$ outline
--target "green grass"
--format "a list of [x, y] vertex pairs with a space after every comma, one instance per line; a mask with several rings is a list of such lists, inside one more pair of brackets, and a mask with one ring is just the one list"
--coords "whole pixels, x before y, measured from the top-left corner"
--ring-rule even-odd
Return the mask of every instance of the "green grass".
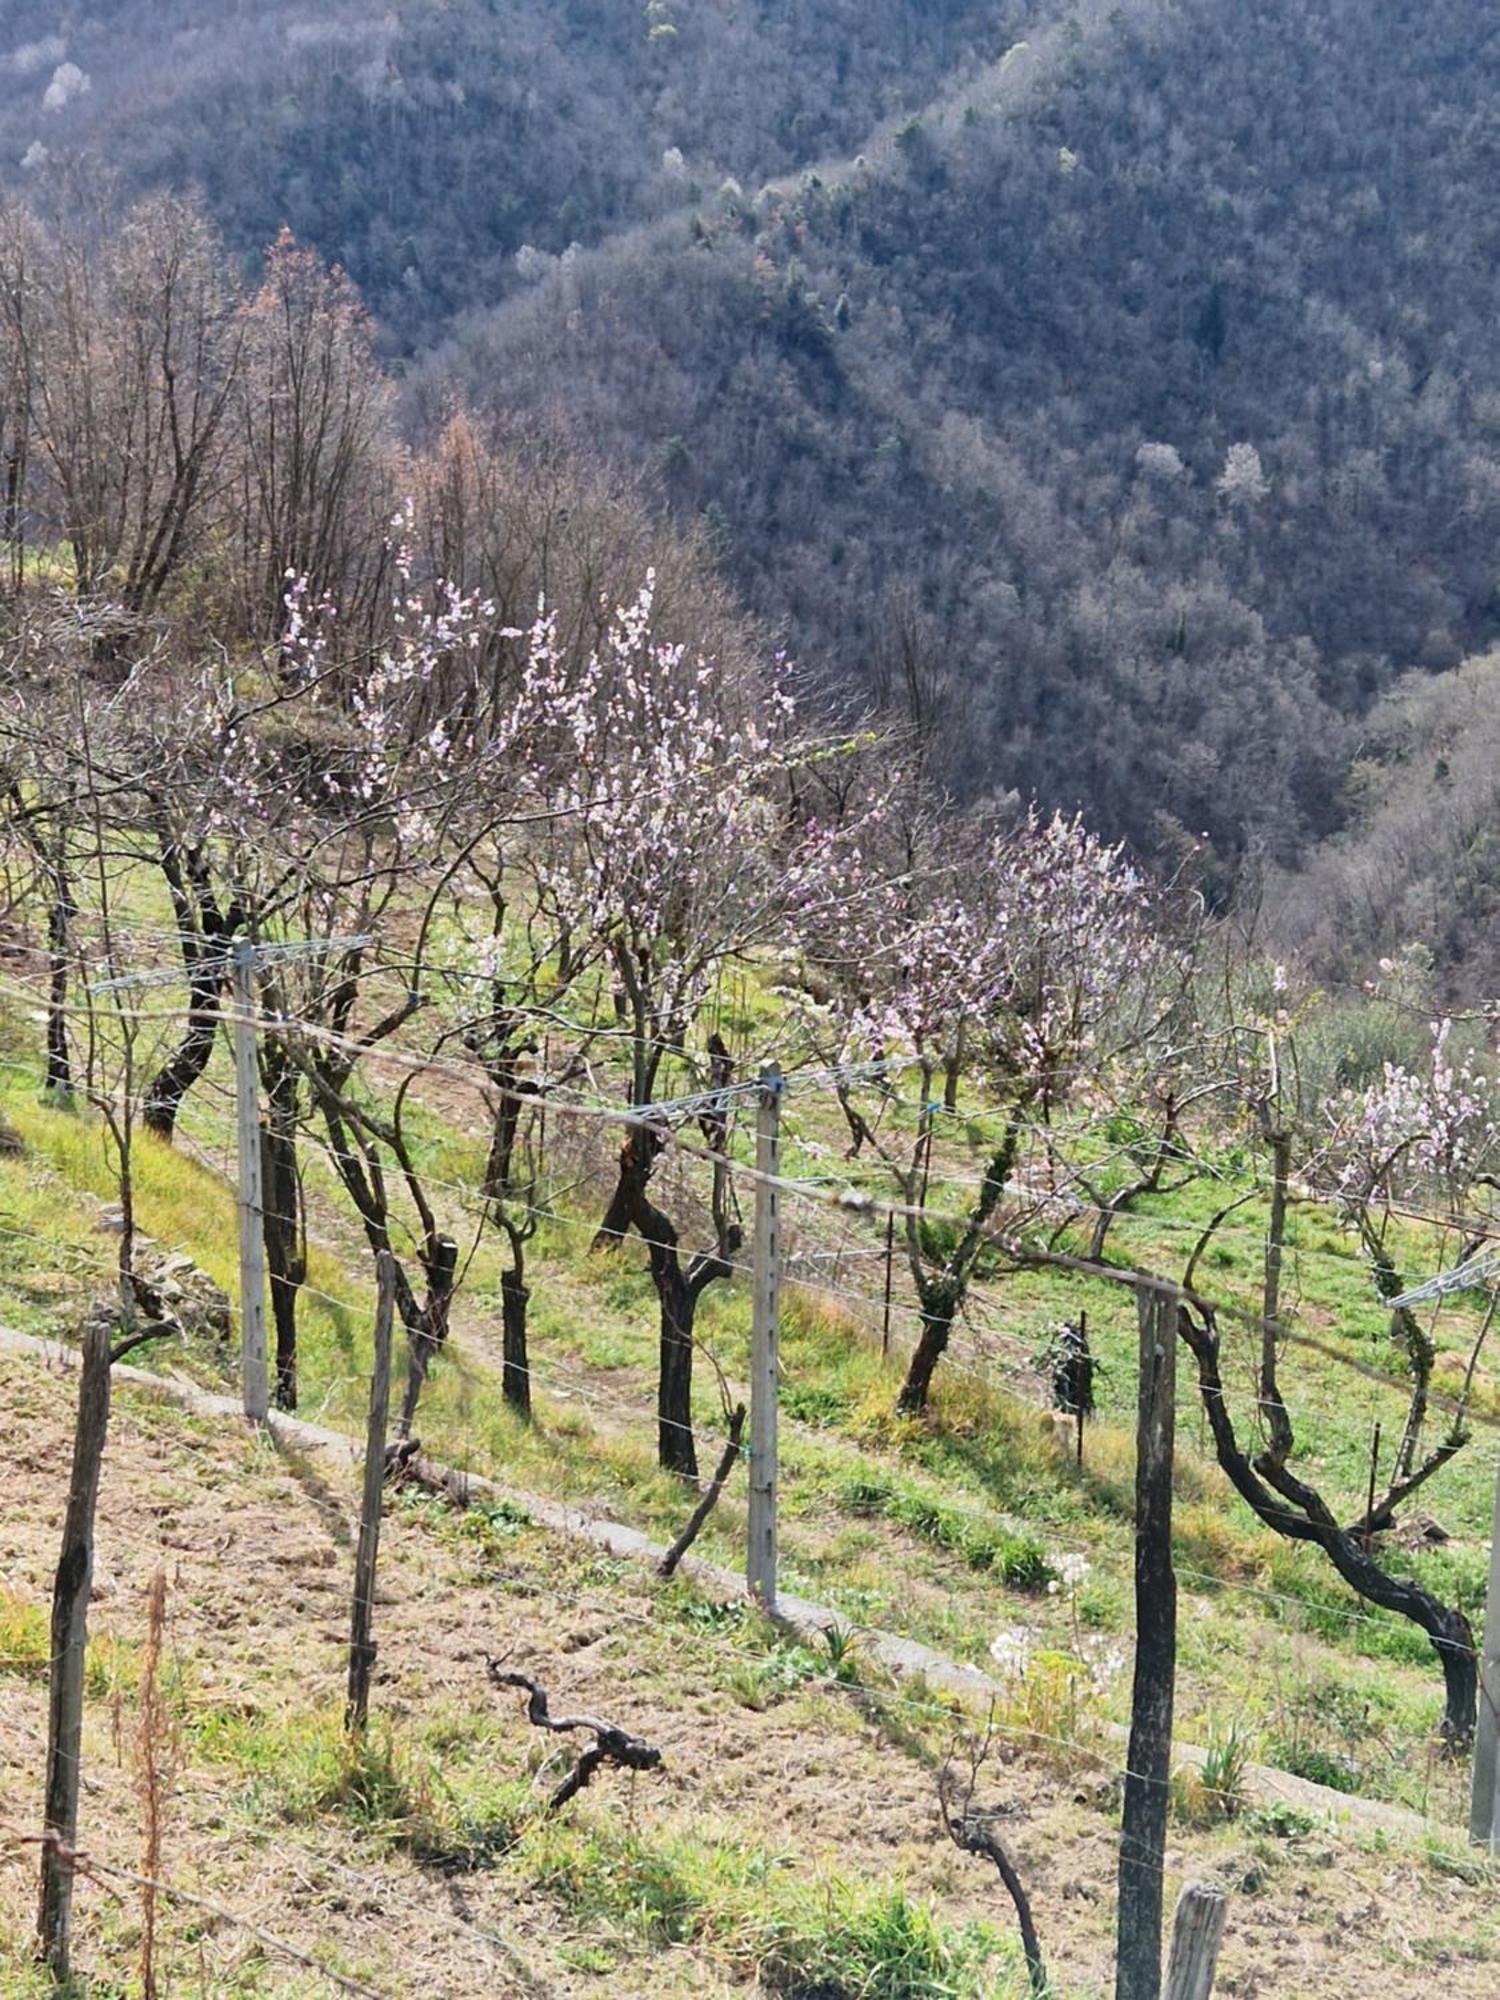
[[[0, 1587], [0, 1677], [13, 1676], [26, 1681], [45, 1683], [49, 1675], [51, 1646], [48, 1611], [42, 1602], [12, 1588]], [[138, 1644], [110, 1633], [95, 1633], [90, 1639], [86, 1650], [85, 1695], [91, 1702], [132, 1695], [139, 1684], [141, 1650]]]
[[810, 1879], [796, 1857], [771, 1852], [706, 1826], [701, 1836], [650, 1840], [608, 1821], [540, 1824], [517, 1859], [533, 1873], [538, 1888], [595, 1931], [615, 1929], [649, 1944], [701, 1946], [741, 1975], [758, 1974], [761, 1991], [800, 2000], [998, 2000], [1022, 1990], [1011, 1943], [988, 1925], [950, 1926], [903, 1888], [856, 1884], [836, 1874]]
[[47, 1613], [41, 1602], [19, 1591], [7, 1587], [0, 1590], [0, 1674], [17, 1675], [28, 1680], [46, 1680], [50, 1657], [50, 1639]]
[[[895, 1356], [880, 1355], [879, 1311], [792, 1285], [783, 1304], [783, 1565], [788, 1586], [829, 1602], [849, 1628], [881, 1623], [982, 1665], [997, 1634], [1023, 1626], [1036, 1650], [1098, 1662], [1129, 1640], [1136, 1318], [1128, 1289], [1059, 1272], [985, 1270], [972, 1324], [999, 1337], [993, 1362], [976, 1363], [967, 1326], [939, 1370], [930, 1420], [897, 1420], [893, 1406], [912, 1315], [898, 1261]], [[655, 1298], [639, 1247], [590, 1252], [609, 1135], [591, 1156], [595, 1181], [572, 1190], [579, 1162], [555, 1153], [559, 1214], [543, 1223], [528, 1252], [537, 1425], [520, 1426], [497, 1397], [499, 1244], [487, 1234], [470, 1263], [451, 1342], [424, 1397], [419, 1429], [433, 1453], [516, 1486], [617, 1515], [663, 1538], [680, 1527], [691, 1497], [654, 1467]], [[1266, 1743], [1291, 1740], [1287, 1690], [1378, 1684], [1383, 1749], [1362, 1758], [1357, 1782], [1376, 1793], [1428, 1804], [1444, 1790], [1427, 1754], [1441, 1699], [1436, 1664], [1420, 1632], [1355, 1600], [1320, 1557], [1261, 1531], [1209, 1461], [1188, 1370], [1180, 1374], [1177, 1548], [1184, 1597], [1178, 1713], [1184, 1734], [1240, 1707]], [[105, 1288], [116, 1239], [97, 1233], [89, 1198], [114, 1198], [113, 1167], [97, 1119], [40, 1103], [36, 1027], [0, 1014], [0, 1104], [27, 1150], [1, 1162], [0, 1253], [6, 1320], [33, 1331], [65, 1329], [85, 1297]], [[1400, 1427], [1402, 1362], [1353, 1241], [1334, 1217], [1299, 1206], [1291, 1213], [1286, 1296], [1306, 1326], [1391, 1379], [1393, 1389], [1295, 1353], [1284, 1364], [1306, 1471], [1352, 1516], [1364, 1489], [1373, 1420]], [[364, 1421], [371, 1301], [366, 1252], [324, 1165], [307, 1152], [315, 1238], [310, 1289], [302, 1301], [301, 1409], [309, 1417], [357, 1431]], [[187, 1152], [140, 1139], [135, 1160], [140, 1225], [164, 1247], [183, 1248], [233, 1296], [237, 1285], [233, 1201], [222, 1175]], [[1487, 1454], [1471, 1446], [1422, 1497], [1455, 1539], [1448, 1547], [1392, 1560], [1477, 1612], [1490, 1505]], [[1036, 1405], [1043, 1385], [1027, 1363], [1059, 1321], [1084, 1309], [1102, 1372], [1082, 1470], [1072, 1464], [1071, 1442]], [[1206, 1180], [1138, 1203], [1111, 1235], [1113, 1256], [1175, 1271], [1225, 1193]], [[813, 1100], [795, 1106], [787, 1170], [880, 1185], [877, 1169], [846, 1167], [836, 1111]], [[1200, 1279], [1222, 1297], [1254, 1303], [1265, 1212], [1253, 1202], [1235, 1216]], [[933, 1205], [954, 1213], [994, 1131], [983, 1108], [967, 1105], [937, 1151]], [[737, 1282], [705, 1294], [698, 1332], [736, 1382], [748, 1369], [748, 1296]], [[422, 1158], [441, 1180], [473, 1179], [481, 1146], [414, 1102], [412, 1126]], [[744, 1532], [743, 1473], [738, 1471], [699, 1544], [703, 1555], [737, 1566]], [[221, 1094], [190, 1099], [189, 1134], [221, 1155], [230, 1135]], [[1240, 1425], [1247, 1424], [1250, 1337], [1225, 1321], [1226, 1367]], [[1428, 1231], [1396, 1229], [1403, 1269], [1434, 1269], [1445, 1248]], [[705, 1461], [722, 1420], [711, 1370], [699, 1364], [696, 1406]], [[1439, 1346], [1453, 1356], [1473, 1326], [1473, 1301], [1459, 1300], [1439, 1320]], [[148, 1353], [146, 1362], [222, 1379], [228, 1356]], [[1331, 1709], [1291, 1755], [1344, 1756]], [[753, 978], [726, 1003], [768, 1020], [775, 1004]], [[1088, 1560], [1081, 1586], [1049, 1595], [1061, 1553]], [[879, 1260], [852, 1261], [841, 1283], [879, 1289]], [[470, 1248], [474, 1219], [444, 1190], [445, 1218]], [[1125, 1676], [1099, 1694], [1103, 1714], [1124, 1716]], [[1213, 1162], [1227, 1176], [1246, 1166], [1227, 1144]], [[1120, 1161], [1100, 1170], [1104, 1187], [1129, 1170]], [[768, 1678], [763, 1666], [745, 1684], [757, 1700]], [[228, 1082], [222, 1049], [210, 1081]]]

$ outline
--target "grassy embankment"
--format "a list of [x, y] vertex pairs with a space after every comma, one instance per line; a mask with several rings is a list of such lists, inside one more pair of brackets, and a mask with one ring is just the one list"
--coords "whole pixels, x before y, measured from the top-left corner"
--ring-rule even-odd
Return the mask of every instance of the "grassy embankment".
[[[880, 1355], [880, 1229], [789, 1203], [795, 1247], [823, 1252], [818, 1284], [793, 1287], [787, 1308], [783, 1542], [786, 1585], [833, 1604], [850, 1625], [883, 1625], [985, 1665], [993, 1643], [1032, 1662], [1025, 1678], [1052, 1734], [1125, 1717], [1128, 1689], [1134, 1308], [1129, 1291], [1059, 1273], [988, 1271], [927, 1423], [897, 1420], [892, 1403], [914, 1318], [898, 1266], [894, 1354]], [[1184, 1593], [1178, 1725], [1185, 1740], [1235, 1742], [1300, 1774], [1453, 1815], [1462, 1781], [1432, 1750], [1439, 1677], [1422, 1634], [1355, 1601], [1320, 1558], [1260, 1531], [1203, 1453], [1204, 1435], [1184, 1355], [1177, 1547]], [[479, 1229], [447, 1357], [430, 1387], [419, 1426], [434, 1452], [519, 1486], [613, 1513], [664, 1536], [682, 1520], [684, 1494], [653, 1465], [654, 1299], [638, 1247], [601, 1255], [588, 1248], [608, 1170], [611, 1127], [570, 1128], [555, 1117], [548, 1208], [528, 1255], [538, 1423], [520, 1427], [497, 1396], [500, 1245]], [[100, 1291], [114, 1242], [97, 1231], [93, 1201], [114, 1198], [113, 1170], [98, 1120], [38, 1102], [38, 1029], [12, 1006], [4, 1017], [0, 1101], [27, 1150], [0, 1163], [4, 1317], [21, 1328], [65, 1330], [85, 1296]], [[161, 1246], [185, 1251], [232, 1295], [237, 1277], [223, 1050], [172, 1151], [142, 1137], [135, 1158], [141, 1224]], [[355, 1431], [363, 1409], [371, 1300], [363, 1247], [325, 1170], [309, 1168], [314, 1251], [302, 1326], [302, 1411]], [[1399, 1386], [1400, 1364], [1353, 1238], [1330, 1214], [1306, 1204], [1292, 1211], [1287, 1286], [1301, 1324]], [[1286, 1366], [1307, 1469], [1352, 1517], [1362, 1497], [1373, 1421], [1383, 1420], [1388, 1449], [1403, 1410], [1401, 1394], [1315, 1356], [1293, 1355]], [[1484, 1428], [1424, 1498], [1453, 1540], [1400, 1557], [1438, 1589], [1480, 1609], [1492, 1455]], [[1214, 1179], [1139, 1204], [1116, 1224], [1110, 1254], [1172, 1272], [1247, 1161], [1220, 1143]], [[1100, 1413], [1078, 1471], [1031, 1359], [1060, 1319], [1083, 1308], [1103, 1364]], [[447, 1090], [416, 1117], [423, 1158], [467, 1251], [478, 1211], [458, 1190], [477, 1180], [483, 1146], [476, 1106]], [[1202, 1264], [1199, 1283], [1219, 1296], [1253, 1303], [1266, 1216], [1257, 1203], [1238, 1211]], [[834, 1106], [811, 1096], [790, 1109], [787, 1171], [837, 1181], [844, 1169]], [[699, 1328], [732, 1380], [744, 1380], [749, 1302], [738, 1283], [707, 1294]], [[988, 1120], [980, 1112], [945, 1136], [934, 1170], [934, 1209], [956, 1208], [982, 1156]], [[743, 1488], [734, 1485], [703, 1538], [703, 1552], [733, 1564], [743, 1530]], [[1440, 1383], [1451, 1391], [1474, 1313], [1461, 1300], [1439, 1321]], [[1226, 1323], [1229, 1381], [1249, 1403], [1250, 1335]], [[690, 1166], [666, 1166], [660, 1176], [674, 1214], [698, 1213]], [[1425, 1271], [1443, 1252], [1433, 1233], [1413, 1224], [1399, 1245], [1411, 1271]], [[721, 1418], [710, 1369], [699, 1366], [698, 1403], [706, 1459]], [[774, 1004], [753, 986], [725, 1027], [748, 1037]], [[209, 1381], [226, 1376], [226, 1356], [161, 1356]], [[1088, 1564], [1079, 1581], [1056, 1583], [1064, 1555]], [[1480, 1375], [1481, 1406], [1494, 1410], [1493, 1381]]]

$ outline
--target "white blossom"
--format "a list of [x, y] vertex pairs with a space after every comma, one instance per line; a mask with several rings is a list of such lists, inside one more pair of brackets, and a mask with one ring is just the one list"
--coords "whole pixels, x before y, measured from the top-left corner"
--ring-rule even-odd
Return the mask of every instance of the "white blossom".
[[1269, 490], [1259, 452], [1253, 444], [1241, 442], [1230, 445], [1217, 485], [1218, 494], [1232, 506], [1250, 505], [1264, 500]]
[[91, 79], [74, 63], [66, 60], [55, 69], [42, 100], [43, 110], [59, 111], [76, 98], [91, 90]]

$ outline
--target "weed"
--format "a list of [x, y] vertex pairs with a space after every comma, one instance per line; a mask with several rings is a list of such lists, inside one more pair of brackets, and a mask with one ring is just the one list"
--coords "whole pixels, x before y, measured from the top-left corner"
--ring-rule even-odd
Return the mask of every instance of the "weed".
[[1120, 1629], [1124, 1625], [1126, 1614], [1126, 1590], [1119, 1579], [1094, 1571], [1075, 1592], [1074, 1601], [1079, 1624], [1091, 1630], [1111, 1631]]
[[533, 1864], [535, 1884], [581, 1919], [622, 1923], [654, 1944], [681, 1944], [690, 1938], [699, 1901], [683, 1870], [680, 1856], [668, 1845], [657, 1847], [629, 1833], [556, 1823], [538, 1829], [529, 1844], [527, 1859]]
[[1278, 1706], [1274, 1728], [1267, 1740], [1270, 1761], [1296, 1775], [1347, 1794], [1362, 1790], [1373, 1750], [1380, 1744], [1377, 1719], [1380, 1705], [1375, 1689], [1351, 1686], [1331, 1675], [1323, 1675], [1301, 1687]]
[[995, 1572], [1010, 1587], [1027, 1591], [1043, 1590], [1053, 1574], [1040, 1541], [954, 1506], [943, 1497], [908, 1480], [863, 1472], [847, 1477], [838, 1488], [839, 1499], [854, 1512], [879, 1515], [963, 1559], [972, 1569]]
[[748, 1607], [737, 1601], [711, 1601], [693, 1595], [673, 1605], [675, 1615], [691, 1629], [711, 1635], [736, 1633], [743, 1629], [749, 1616]]
[[800, 1912], [801, 1923], [787, 1921], [759, 1963], [764, 1988], [789, 2000], [963, 2000], [963, 1996], [995, 1992], [987, 1977], [997, 1957], [997, 1937], [989, 1928], [973, 1925], [960, 1930], [945, 1930], [928, 1906], [913, 1901], [904, 1889], [861, 1897], [846, 1889], [828, 1892], [826, 1908], [820, 1913], [815, 1902]]
[[860, 1663], [856, 1648], [857, 1644], [856, 1635], [847, 1627], [835, 1623], [823, 1629], [823, 1638], [828, 1649], [829, 1661], [835, 1680], [846, 1685], [856, 1684], [860, 1678]]
[[1102, 1122], [1101, 1135], [1111, 1148], [1138, 1147], [1150, 1136], [1141, 1119], [1133, 1113], [1122, 1109], [1112, 1113]]
[[1237, 1819], [1245, 1809], [1244, 1775], [1249, 1758], [1250, 1738], [1237, 1722], [1232, 1722], [1223, 1732], [1211, 1724], [1202, 1769], [1184, 1768], [1174, 1773], [1171, 1781], [1172, 1803], [1177, 1817], [1189, 1826], [1202, 1829]]
[[837, 1388], [823, 1383], [802, 1381], [785, 1383], [781, 1393], [781, 1407], [790, 1418], [812, 1426], [836, 1428], [846, 1423], [852, 1412], [852, 1398]]
[[325, 1785], [314, 1801], [317, 1811], [339, 1811], [367, 1831], [388, 1831], [403, 1828], [417, 1818], [421, 1807], [409, 1773], [405, 1768], [389, 1732], [366, 1734], [340, 1745]]
[[1303, 1838], [1312, 1831], [1316, 1823], [1312, 1815], [1300, 1808], [1284, 1802], [1277, 1802], [1263, 1807], [1253, 1808], [1245, 1813], [1244, 1822], [1247, 1830], [1273, 1838], [1288, 1841]]
[[29, 1679], [46, 1679], [50, 1657], [50, 1641], [48, 1617], [41, 1603], [12, 1590], [0, 1591], [0, 1674], [13, 1674]]
[[533, 1518], [525, 1508], [507, 1499], [477, 1502], [458, 1515], [449, 1514], [439, 1531], [458, 1543], [477, 1550], [481, 1557], [492, 1563], [502, 1560], [522, 1532], [535, 1526]]
[[843, 1482], [839, 1490], [839, 1497], [843, 1504], [856, 1513], [871, 1514], [883, 1514], [896, 1491], [891, 1477], [882, 1474], [862, 1473], [851, 1476]]
[[810, 1880], [785, 1857], [737, 1841], [682, 1837], [653, 1843], [614, 1824], [548, 1821], [532, 1829], [520, 1857], [539, 1886], [586, 1922], [618, 1926], [651, 1943], [710, 1945], [759, 1981], [759, 1990], [791, 2000], [994, 2000], [1006, 1991], [992, 1976], [1010, 1961], [1009, 1947], [986, 1926], [949, 1927], [902, 1888], [872, 1890], [841, 1879]]
[[1273, 1738], [1270, 1743], [1270, 1752], [1275, 1763], [1292, 1774], [1343, 1793], [1354, 1794], [1361, 1789], [1361, 1773], [1359, 1767], [1351, 1757], [1315, 1745]]
[[1222, 1730], [1215, 1724], [1210, 1726], [1201, 1776], [1205, 1791], [1219, 1818], [1231, 1820], [1239, 1816], [1245, 1805], [1244, 1780], [1251, 1749], [1251, 1736], [1238, 1720], [1233, 1720]]
[[725, 1674], [723, 1686], [743, 1706], [762, 1713], [810, 1682], [826, 1678], [827, 1664], [809, 1649], [796, 1643], [782, 1642], [773, 1646], [762, 1659], [734, 1661]]
[[1434, 1873], [1457, 1880], [1471, 1887], [1480, 1887], [1493, 1880], [1495, 1870], [1482, 1857], [1448, 1848], [1430, 1835], [1424, 1839], [1422, 1854], [1425, 1865]]
[[1012, 1655], [1014, 1664], [1005, 1695], [994, 1714], [998, 1730], [1019, 1739], [1025, 1749], [1065, 1776], [1097, 1764], [1097, 1718], [1090, 1705], [1091, 1681], [1087, 1668], [1071, 1656], [1050, 1650], [1032, 1654], [1018, 1642]]

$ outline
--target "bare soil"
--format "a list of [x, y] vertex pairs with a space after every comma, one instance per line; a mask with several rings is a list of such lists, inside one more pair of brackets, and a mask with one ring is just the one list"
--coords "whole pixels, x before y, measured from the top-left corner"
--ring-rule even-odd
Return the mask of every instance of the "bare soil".
[[[485, 1712], [501, 1776], [535, 1772], [539, 1798], [557, 1777], [519, 1701], [488, 1688], [486, 1654], [536, 1673], [562, 1706], [605, 1714], [663, 1747], [660, 1774], [605, 1774], [568, 1810], [586, 1823], [759, 1843], [806, 1883], [830, 1872], [909, 1887], [954, 1920], [1010, 1917], [991, 1875], [943, 1844], [925, 1749], [903, 1729], [904, 1696], [812, 1683], [759, 1710], [732, 1684], [734, 1639], [683, 1620], [650, 1574], [519, 1523], [502, 1557], [445, 1529], [432, 1509], [393, 1506], [384, 1527], [373, 1715], [396, 1742], [419, 1725]], [[134, 1684], [150, 1575], [167, 1567], [170, 1657], [189, 1709], [277, 1729], [289, 1713], [337, 1712], [343, 1691], [355, 1496], [350, 1467], [279, 1454], [268, 1443], [122, 1388], [117, 1397], [100, 1512], [94, 1629], [104, 1667], [87, 1720], [83, 1843], [100, 1861], [134, 1868], [141, 1853]], [[164, 1876], [309, 1954], [330, 1955], [381, 1993], [472, 2000], [495, 1994], [713, 1996], [757, 1991], [756, 1968], [717, 1943], [664, 1947], [592, 1919], [505, 1854], [463, 1875], [421, 1863], [389, 1839], [333, 1810], [290, 1818], [259, 1810], [245, 1767], [189, 1730], [170, 1799]], [[1345, 1836], [1330, 1826], [1280, 1835], [1242, 1821], [1209, 1834], [1174, 1830], [1166, 1885], [1169, 1908], [1185, 1878], [1211, 1874], [1233, 1895], [1218, 1990], [1241, 2000], [1367, 2000], [1424, 2000], [1437, 1980], [1450, 2000], [1490, 2000], [1500, 1988], [1500, 1934], [1493, 1883], [1480, 1869], [1394, 1835]], [[1061, 1991], [1091, 2000], [1110, 1991], [1115, 1853], [1112, 1788], [1098, 1770], [1019, 1758], [996, 1768], [987, 1796], [1011, 1809], [1006, 1824]], [[45, 1610], [67, 1482], [73, 1377], [22, 1357], [0, 1356], [0, 1591]], [[336, 1989], [238, 1926], [185, 1905], [166, 1916], [165, 1993], [307, 1996]], [[40, 1673], [20, 1655], [0, 1658], [0, 1820], [8, 1834], [33, 1834], [39, 1824], [46, 1689]], [[110, 1995], [133, 1992], [138, 1906], [85, 1881], [79, 1888], [80, 1962]], [[20, 1938], [32, 1922], [34, 1850], [11, 1848], [0, 1869], [0, 1930]]]

